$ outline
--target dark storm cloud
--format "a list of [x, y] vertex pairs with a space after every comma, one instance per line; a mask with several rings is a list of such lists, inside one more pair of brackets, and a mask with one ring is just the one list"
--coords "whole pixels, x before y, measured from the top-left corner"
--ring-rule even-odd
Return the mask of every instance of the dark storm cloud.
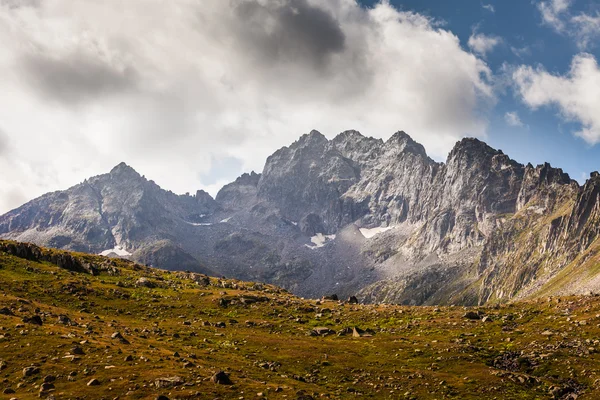
[[235, 11], [238, 18], [237, 29], [240, 29], [241, 38], [248, 47], [258, 51], [260, 56], [264, 57], [266, 62], [282, 61], [287, 62], [306, 62], [318, 68], [326, 67], [329, 57], [333, 54], [341, 52], [345, 49], [346, 38], [338, 22], [330, 13], [323, 9], [310, 4], [305, 0], [292, 0], [278, 1], [272, 0], [262, 3], [257, 0], [241, 0], [235, 4]]
[[38, 53], [26, 55], [22, 58], [24, 70], [36, 88], [49, 98], [70, 104], [82, 102], [103, 96], [125, 92], [134, 88], [137, 83], [137, 73], [130, 67], [118, 69], [92, 56], [81, 53], [73, 53], [66, 57], [58, 58]]

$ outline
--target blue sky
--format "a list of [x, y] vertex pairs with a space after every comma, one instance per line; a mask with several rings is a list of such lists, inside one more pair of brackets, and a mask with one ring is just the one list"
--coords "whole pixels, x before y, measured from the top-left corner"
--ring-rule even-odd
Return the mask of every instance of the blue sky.
[[[548, 71], [562, 76], [568, 73], [573, 57], [583, 51], [569, 34], [561, 34], [543, 20], [539, 7], [540, 1], [532, 0], [497, 0], [493, 1], [461, 0], [448, 1], [434, 0], [393, 0], [389, 2], [399, 9], [423, 14], [440, 22], [442, 27], [457, 35], [463, 47], [468, 49], [468, 40], [474, 32], [499, 37], [502, 42], [486, 55], [485, 60], [495, 74], [502, 75], [504, 65], [541, 65]], [[567, 121], [559, 116], [560, 112], [555, 105], [546, 106], [533, 110], [523, 103], [511, 88], [497, 92], [498, 102], [491, 112], [487, 141], [492, 147], [499, 148], [519, 162], [537, 164], [549, 161], [553, 166], [562, 168], [582, 184], [592, 171], [600, 169], [600, 145], [591, 145], [581, 138], [573, 136], [572, 132], [577, 130], [579, 125], [576, 121]], [[578, 0], [570, 3], [569, 12], [574, 15], [584, 13], [594, 16], [600, 11], [600, 2], [592, 0]], [[518, 127], [508, 125], [505, 119], [506, 112], [516, 112], [524, 126]], [[600, 45], [591, 44], [583, 50], [600, 60]], [[377, 2], [360, 1], [368, 7]], [[596, 42], [600, 44], [600, 37], [596, 37]], [[519, 52], [512, 49], [523, 50]]]

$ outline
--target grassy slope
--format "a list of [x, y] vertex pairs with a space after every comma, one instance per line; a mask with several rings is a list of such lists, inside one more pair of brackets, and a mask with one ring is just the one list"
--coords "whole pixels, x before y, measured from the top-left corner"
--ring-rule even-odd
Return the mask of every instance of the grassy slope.
[[[160, 393], [170, 398], [243, 399], [266, 398], [296, 399], [298, 390], [326, 398], [499, 399], [533, 399], [560, 398], [569, 390], [579, 390], [579, 399], [596, 398], [600, 366], [600, 297], [565, 298], [515, 304], [494, 308], [478, 308], [492, 318], [492, 322], [466, 320], [463, 307], [412, 307], [351, 305], [328, 301], [322, 304], [297, 298], [273, 286], [256, 287], [251, 283], [211, 279], [208, 286], [199, 285], [184, 274], [137, 267], [124, 261], [114, 261], [119, 273], [113, 276], [104, 272], [97, 276], [67, 271], [49, 263], [30, 261], [0, 252], [0, 309], [7, 306], [15, 315], [0, 315], [0, 364], [0, 398], [37, 399], [44, 376], [55, 375], [54, 389], [41, 397], [126, 399], [156, 398]], [[330, 336], [320, 338], [306, 335], [314, 326], [327, 326], [335, 330], [356, 326], [376, 332], [372, 337]], [[219, 306], [219, 299], [234, 300], [242, 296], [266, 297], [266, 301], [248, 305], [234, 304]], [[181, 376], [186, 384], [170, 388], [155, 388], [155, 379], [170, 376]], [[219, 369], [229, 373], [233, 385], [216, 385], [208, 379]], [[150, 289], [134, 285], [140, 276], [146, 276], [161, 286]], [[23, 322], [23, 318], [38, 314], [45, 322], [40, 326]], [[40, 373], [23, 378], [23, 368], [33, 365], [40, 367]], [[130, 342], [126, 345], [110, 337], [118, 330]], [[58, 315], [67, 315], [77, 326], [58, 323]], [[86, 256], [90, 262], [107, 263], [103, 257]], [[68, 357], [76, 345], [86, 354]], [[86, 386], [93, 377], [100, 382], [99, 386]], [[15, 394], [1, 395], [7, 387], [16, 390]], [[214, 327], [215, 322], [225, 322], [225, 328]], [[130, 354], [134, 361], [124, 361]], [[553, 335], [541, 334], [548, 329]]]

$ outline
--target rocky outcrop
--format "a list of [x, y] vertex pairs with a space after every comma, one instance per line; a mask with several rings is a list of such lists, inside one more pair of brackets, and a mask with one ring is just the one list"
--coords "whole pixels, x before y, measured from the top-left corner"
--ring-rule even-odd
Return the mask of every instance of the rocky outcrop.
[[0, 241], [0, 251], [13, 256], [36, 262], [49, 262], [56, 265], [60, 268], [70, 271], [96, 275], [101, 271], [106, 271], [112, 274], [117, 271], [108, 260], [103, 264], [87, 262], [84, 258], [78, 257], [71, 253], [62, 251], [53, 251], [41, 248], [36, 245], [28, 243]]
[[261, 175], [252, 171], [250, 174], [246, 173], [239, 177], [233, 182], [224, 186], [218, 193], [215, 200], [222, 207], [227, 210], [239, 210], [244, 208], [251, 204], [255, 204], [257, 200], [257, 188]]

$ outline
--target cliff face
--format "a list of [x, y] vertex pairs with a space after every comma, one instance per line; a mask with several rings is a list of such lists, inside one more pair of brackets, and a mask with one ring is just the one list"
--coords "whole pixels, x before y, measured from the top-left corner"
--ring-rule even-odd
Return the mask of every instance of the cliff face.
[[116, 254], [127, 255], [159, 241], [168, 241], [172, 239], [172, 233], [179, 226], [196, 221], [204, 215], [218, 208], [217, 204], [207, 193], [200, 191], [194, 196], [179, 196], [161, 189], [153, 182], [147, 180], [126, 164], [120, 163], [110, 173], [91, 178], [65, 191], [50, 193], [32, 201], [0, 217], [0, 235], [5, 238], [31, 242], [49, 246], [93, 253], [108, 252], [113, 249]]
[[214, 199], [201, 190], [194, 196], [179, 196], [158, 187], [124, 164], [65, 191], [48, 194], [0, 217], [0, 236], [49, 246], [100, 253], [108, 250], [150, 264], [160, 263], [171, 269], [182, 263], [189, 269], [210, 268], [218, 273], [245, 279], [274, 282], [305, 296], [317, 296], [327, 293], [354, 294], [373, 302], [481, 304], [543, 294], [575, 292], [600, 289], [600, 277], [596, 280], [596, 255], [600, 247], [600, 176], [595, 172], [583, 187], [549, 164], [524, 166], [477, 139], [464, 139], [457, 143], [443, 164], [429, 158], [424, 148], [403, 132], [394, 133], [387, 141], [362, 136], [358, 131], [346, 131], [330, 140], [315, 130], [269, 157], [261, 174], [245, 174], [223, 188]]

